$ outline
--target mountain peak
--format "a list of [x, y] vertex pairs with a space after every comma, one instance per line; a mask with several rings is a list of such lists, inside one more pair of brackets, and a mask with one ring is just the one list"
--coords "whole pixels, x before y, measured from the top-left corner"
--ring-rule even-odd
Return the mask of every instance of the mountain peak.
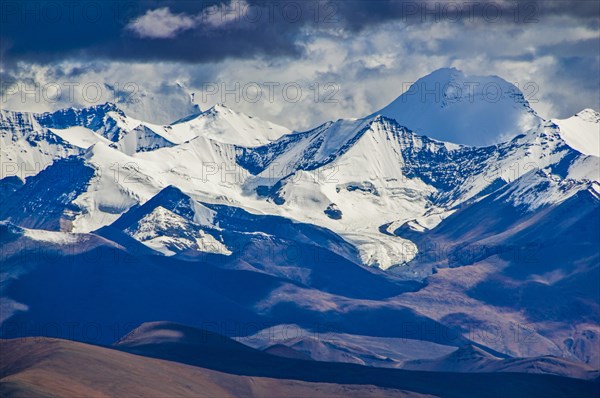
[[90, 113], [105, 114], [111, 112], [115, 112], [125, 117], [125, 113], [116, 103], [108, 101], [104, 103], [83, 107], [77, 108], [79, 107], [72, 107], [57, 111], [52, 113], [55, 114], [59, 112], [63, 112], [71, 110], [77, 113], [92, 114]]
[[559, 128], [561, 137], [569, 146], [583, 154], [600, 157], [600, 113], [592, 109], [588, 108], [581, 111], [569, 118], [552, 120]]
[[232, 109], [227, 106], [223, 103], [217, 103], [213, 107], [209, 108], [216, 111], [222, 111], [229, 110], [231, 111]]
[[586, 108], [574, 115], [576, 117], [578, 117], [582, 119], [587, 122], [596, 123], [600, 123], [600, 112], [590, 108]]
[[217, 104], [203, 112], [181, 119], [170, 125], [171, 129], [176, 133], [186, 131], [191, 136], [202, 136], [221, 143], [247, 147], [252, 147], [264, 145], [276, 140], [282, 136], [290, 133], [291, 131], [285, 127], [236, 111], [222, 104]]
[[82, 108], [77, 108], [73, 107], [59, 110], [54, 112], [48, 112], [36, 115], [35, 118], [40, 125], [47, 128], [51, 128], [64, 129], [75, 126], [82, 126], [90, 129], [94, 131], [100, 130], [106, 128], [106, 121], [105, 119], [110, 112], [115, 112], [122, 118], [126, 117], [125, 113], [115, 104], [110, 101], [105, 103]]
[[171, 197], [174, 195], [183, 197], [187, 197], [187, 195], [182, 192], [179, 188], [173, 185], [168, 185], [160, 191], [157, 195], [158, 196], [162, 196]]
[[104, 110], [107, 112], [110, 111], [118, 111], [123, 112], [118, 106], [118, 105], [113, 102], [108, 101], [103, 104], [100, 104], [89, 108], [96, 108]]
[[530, 106], [527, 100], [518, 87], [497, 76], [482, 76], [468, 75], [455, 68], [441, 68], [419, 79], [405, 92], [387, 106], [375, 113], [394, 119], [404, 126], [416, 132], [439, 140], [473, 146], [484, 146], [496, 143], [521, 133], [539, 124], [542, 120]]

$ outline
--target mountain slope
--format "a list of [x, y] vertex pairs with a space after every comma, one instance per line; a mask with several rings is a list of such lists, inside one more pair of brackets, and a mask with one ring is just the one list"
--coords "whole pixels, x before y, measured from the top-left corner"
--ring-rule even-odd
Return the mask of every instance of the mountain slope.
[[[357, 265], [358, 257], [355, 248], [329, 230], [313, 225], [300, 223], [278, 216], [252, 214], [236, 207], [198, 202], [177, 188], [171, 185], [140, 206], [133, 207], [110, 226], [96, 232], [111, 239], [113, 231], [121, 231], [147, 244], [149, 239], [159, 238], [158, 247], [149, 245], [156, 249], [170, 243], [172, 251], [179, 254], [178, 258], [211, 259], [206, 253], [225, 254], [227, 258], [220, 257], [212, 259], [223, 268], [255, 271], [286, 279], [328, 292], [353, 297], [385, 297], [407, 290], [413, 290], [416, 284], [387, 280], [376, 273]], [[189, 250], [198, 239], [198, 234], [202, 234], [206, 247], [199, 247]], [[166, 215], [160, 219], [154, 219], [157, 211]], [[174, 218], [177, 228], [169, 228]]]
[[112, 224], [110, 228], [122, 230], [128, 235], [155, 250], [167, 255], [186, 252], [197, 252], [229, 255], [231, 252], [223, 242], [222, 236], [213, 224], [215, 212], [192, 199], [173, 186], [168, 186], [140, 207], [135, 208], [125, 214]]
[[272, 347], [285, 347], [305, 357], [320, 361], [358, 363], [369, 366], [398, 368], [406, 361], [416, 359], [433, 359], [450, 353], [456, 350], [456, 346], [443, 345], [421, 340], [409, 338], [379, 337], [331, 332], [325, 333], [304, 329], [296, 325], [287, 325], [283, 324], [261, 330], [251, 336], [238, 337], [237, 340], [247, 345], [270, 353]]
[[[428, 286], [418, 292], [406, 294], [399, 302], [446, 324], [458, 322], [465, 325], [463, 330], [480, 343], [497, 351], [520, 357], [551, 355], [580, 360], [598, 369], [600, 358], [596, 342], [600, 331], [600, 291], [597, 283], [599, 254], [596, 242], [600, 237], [600, 203], [595, 182], [572, 187], [567, 199], [531, 210], [528, 205], [510, 198], [513, 188], [509, 185], [500, 188], [479, 201], [459, 209], [432, 230], [420, 232], [402, 226], [394, 232], [411, 239], [419, 248], [419, 253], [407, 269], [397, 268], [393, 272], [434, 273], [427, 278]], [[497, 329], [497, 338], [486, 338], [488, 324]], [[540, 186], [533, 185], [533, 190], [540, 195]], [[515, 333], [521, 333], [528, 337], [514, 338]], [[553, 188], [549, 183], [542, 186]]]
[[[264, 198], [275, 206], [261, 208], [268, 212], [276, 211], [294, 219], [326, 226], [358, 247], [363, 263], [385, 269], [411, 260], [417, 251], [410, 241], [396, 238], [387, 230], [411, 221], [424, 228], [432, 228], [462, 204], [479, 199], [505, 184], [521, 184], [519, 200], [528, 201], [530, 208], [563, 200], [576, 191], [565, 186], [599, 180], [599, 158], [586, 156], [574, 150], [563, 141], [556, 124], [545, 122], [507, 142], [487, 147], [467, 147], [437, 141], [416, 134], [388, 118], [377, 116], [371, 118], [330, 122], [308, 132], [290, 135], [264, 147], [237, 151], [237, 162], [253, 173], [243, 185], [244, 191]], [[532, 179], [519, 179], [528, 173], [535, 177], [539, 171], [545, 176], [542, 183], [564, 181], [561, 188], [541, 191], [541, 195], [525, 195], [527, 185]]]
[[279, 138], [284, 135], [290, 133], [289, 129], [270, 122], [263, 121], [259, 119], [233, 110], [222, 104], [217, 104], [208, 110], [198, 115], [193, 115], [172, 123], [169, 127], [174, 134], [191, 137], [196, 136], [202, 136], [212, 140], [228, 144], [233, 144], [246, 147], [250, 147], [264, 145]]
[[51, 166], [37, 174], [26, 179], [27, 183], [21, 186], [5, 198], [0, 209], [0, 219], [5, 220], [10, 220], [14, 223], [24, 227], [54, 230], [72, 231], [73, 223], [77, 215], [82, 211], [73, 200], [87, 189], [94, 175], [94, 169], [86, 164], [81, 158], [70, 157], [55, 161]]
[[600, 157], [600, 113], [591, 109], [586, 109], [567, 119], [556, 119], [552, 121], [559, 126], [561, 136], [569, 146], [584, 154]]
[[158, 125], [141, 121], [128, 116], [113, 102], [84, 108], [70, 108], [41, 114], [0, 110], [0, 136], [2, 163], [14, 163], [14, 167], [3, 167], [1, 178], [14, 175], [22, 179], [36, 174], [57, 159], [77, 154], [97, 143], [101, 142], [129, 155], [177, 145], [198, 137], [203, 137], [220, 143], [241, 145], [250, 147], [266, 144], [290, 132], [287, 128], [236, 112], [222, 105], [217, 105], [202, 113], [197, 113], [168, 125]]
[[0, 156], [2, 167], [0, 179], [15, 176], [22, 180], [30, 176], [34, 176], [53, 162], [54, 160], [81, 153], [81, 148], [71, 144], [64, 135], [42, 127], [35, 119], [32, 114], [0, 110]]
[[421, 360], [409, 361], [403, 365], [403, 369], [416, 370], [464, 372], [519, 372], [553, 374], [591, 380], [598, 377], [598, 371], [594, 371], [591, 367], [584, 364], [550, 356], [535, 358], [516, 358], [504, 359], [498, 358], [475, 346], [470, 345], [460, 348], [452, 353], [442, 357], [431, 360]]
[[4, 397], [91, 396], [157, 396], [184, 397], [278, 397], [283, 396], [348, 397], [379, 397], [396, 396], [417, 397], [421, 395], [402, 391], [371, 386], [310, 383], [300, 381], [239, 376], [187, 365], [120, 352], [112, 349], [63, 340], [36, 337], [16, 340], [0, 340], [0, 348], [3, 354], [0, 364], [0, 392]]
[[[116, 343], [116, 347], [128, 352], [190, 364], [238, 374], [282, 378], [290, 378], [307, 381], [331, 381], [336, 383], [371, 384], [382, 387], [403, 389], [428, 394], [450, 396], [503, 396], [507, 394], [514, 396], [562, 395], [577, 392], [571, 388], [581, 389], [578, 393], [592, 393], [599, 387], [594, 383], [541, 375], [508, 374], [484, 374], [475, 376], [457, 373], [411, 372], [400, 370], [368, 367], [351, 364], [319, 362], [278, 357], [256, 350], [217, 334], [166, 322], [156, 322], [142, 325]], [[497, 390], [498, 383], [507, 383], [500, 394]], [[556, 382], [555, 387], [562, 386], [558, 391], [548, 387]]]

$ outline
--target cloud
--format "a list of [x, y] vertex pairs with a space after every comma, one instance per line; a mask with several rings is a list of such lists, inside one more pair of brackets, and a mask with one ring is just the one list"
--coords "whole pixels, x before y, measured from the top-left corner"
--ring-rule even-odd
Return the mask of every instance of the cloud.
[[249, 5], [246, 1], [236, 0], [230, 0], [229, 3], [214, 4], [207, 7], [195, 15], [180, 13], [176, 14], [172, 13], [169, 7], [147, 10], [145, 14], [133, 19], [125, 26], [125, 30], [133, 32], [137, 37], [145, 39], [174, 39], [181, 33], [192, 29], [205, 28], [204, 30], [233, 29], [241, 30], [251, 28], [255, 22], [258, 22], [257, 15], [260, 19], [260, 13], [252, 16]]
[[308, 30], [321, 35], [343, 32], [355, 34], [393, 22], [431, 27], [440, 24], [450, 23], [458, 26], [489, 25], [501, 25], [508, 29], [526, 29], [558, 16], [577, 21], [577, 25], [597, 24], [600, 11], [600, 3], [591, 1], [568, 2], [558, 1], [549, 2], [529, 1], [524, 2], [483, 0], [460, 2], [449, 2], [434, 0], [380, 0], [374, 1], [354, 0], [268, 1], [258, 0], [164, 1], [160, 2], [144, 0], [109, 1], [84, 0], [80, 2], [25, 0], [8, 2], [0, 8], [0, 52], [3, 64], [21, 61], [47, 63], [71, 59], [90, 58], [118, 61], [145, 61], [202, 63], [223, 61], [229, 59], [251, 59], [259, 57], [299, 58], [302, 50], [298, 45]]
[[173, 14], [168, 7], [164, 7], [153, 10], [149, 10], [143, 15], [133, 20], [124, 28], [133, 32], [140, 38], [161, 39], [167, 39], [174, 38], [180, 32], [193, 28], [196, 24], [195, 19], [183, 14]]
[[[2, 86], [4, 90], [0, 107], [4, 109], [39, 112], [51, 111], [68, 107], [85, 107], [110, 102], [118, 104], [128, 115], [143, 120], [160, 124], [169, 123], [198, 111], [198, 107], [192, 103], [190, 94], [193, 90], [187, 87], [185, 76], [191, 72], [186, 67], [175, 63], [165, 64], [102, 62], [83, 63], [66, 61], [55, 65], [46, 65], [24, 64], [10, 77], [15, 84]], [[201, 73], [203, 68], [199, 67], [197, 71]]]
[[[166, 1], [157, 9], [156, 2], [98, 2], [103, 8], [113, 3], [137, 5], [118, 19], [108, 18], [115, 10], [103, 10], [105, 18], [95, 22], [50, 25], [42, 23], [21, 25], [11, 20], [0, 24], [0, 36], [13, 31], [10, 47], [5, 48], [0, 78], [33, 84], [95, 82], [121, 93], [124, 84], [133, 82], [147, 98], [163, 98], [165, 103], [171, 101], [171, 91], [161, 88], [161, 83], [173, 84], [177, 79], [196, 93], [196, 99], [202, 110], [222, 100], [222, 84], [229, 89], [259, 83], [264, 95], [255, 103], [229, 94], [225, 100], [232, 108], [297, 129], [306, 129], [328, 120], [344, 117], [360, 117], [382, 108], [402, 93], [407, 84], [440, 67], [454, 66], [472, 75], [496, 74], [521, 86], [533, 81], [538, 87], [532, 105], [543, 117], [566, 117], [586, 107], [599, 109], [600, 71], [600, 31], [595, 2], [577, 2], [570, 10], [564, 3], [552, 2], [552, 8], [541, 3], [536, 23], [516, 23], [506, 10], [504, 20], [489, 22], [484, 18], [455, 20], [435, 14], [416, 15], [400, 8], [401, 1], [293, 2], [302, 6], [302, 17], [296, 22], [290, 6], [284, 15], [282, 8], [286, 2], [267, 2], [280, 6], [271, 10], [260, 6], [264, 1], [193, 2]], [[87, 104], [86, 100], [22, 103], [19, 94], [11, 94], [5, 108], [48, 110], [66, 106]], [[155, 27], [149, 25], [144, 37], [127, 27], [148, 16], [155, 16], [158, 9], [174, 21]], [[286, 83], [299, 84], [304, 96], [295, 102], [284, 100], [281, 90]], [[203, 101], [201, 93], [206, 83], [219, 85], [219, 92]], [[266, 85], [269, 81], [279, 83], [274, 100], [269, 102]], [[325, 5], [331, 3], [338, 7], [331, 16]], [[326, 96], [334, 91], [333, 102], [325, 102]], [[337, 90], [325, 89], [328, 83], [337, 84]], [[104, 90], [108, 99], [115, 96], [108, 90]], [[504, 11], [516, 3], [507, 1]], [[314, 7], [320, 11], [315, 23]], [[430, 9], [439, 3], [428, 1]], [[410, 2], [422, 7], [423, 2]], [[587, 3], [583, 12], [580, 3]]]

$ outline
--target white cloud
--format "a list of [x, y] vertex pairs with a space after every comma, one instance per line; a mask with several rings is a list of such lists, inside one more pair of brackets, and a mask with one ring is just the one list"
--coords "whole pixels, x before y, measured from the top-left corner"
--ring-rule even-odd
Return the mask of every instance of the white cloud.
[[178, 33], [193, 28], [196, 24], [196, 19], [185, 14], [173, 14], [168, 7], [148, 11], [143, 15], [131, 21], [125, 28], [133, 32], [140, 38], [165, 39], [176, 37]]
[[250, 24], [243, 24], [249, 16], [250, 12], [249, 5], [245, 0], [230, 0], [230, 3], [223, 3], [206, 7], [203, 11], [196, 15], [190, 15], [182, 13], [178, 14], [173, 14], [169, 8], [165, 7], [152, 10], [148, 10], [145, 14], [130, 21], [125, 29], [131, 31], [137, 36], [141, 38], [162, 39], [173, 39], [180, 33], [201, 26], [207, 29], [223, 29], [235, 23], [237, 27], [243, 27]]
[[185, 78], [177, 79], [177, 75], [183, 77], [190, 72], [179, 64], [100, 62], [89, 63], [75, 62], [63, 62], [54, 66], [21, 64], [18, 75], [13, 76], [17, 83], [6, 90], [0, 103], [0, 108], [19, 111], [45, 112], [70, 107], [86, 107], [113, 101], [130, 116], [143, 120], [160, 124], [168, 123], [196, 112], [196, 108], [191, 101], [190, 94], [192, 90], [188, 88]]

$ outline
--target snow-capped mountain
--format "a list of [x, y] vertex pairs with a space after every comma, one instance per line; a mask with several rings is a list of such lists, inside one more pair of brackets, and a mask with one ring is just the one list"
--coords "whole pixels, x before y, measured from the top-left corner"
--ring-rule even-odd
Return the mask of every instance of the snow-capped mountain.
[[[411, 221], [423, 228], [432, 228], [461, 204], [478, 199], [509, 183], [515, 185], [515, 193], [509, 196], [516, 203], [526, 203], [533, 208], [563, 200], [589, 185], [589, 181], [598, 181], [598, 157], [580, 154], [565, 143], [557, 126], [550, 122], [544, 122], [507, 142], [489, 147], [468, 147], [436, 141], [416, 134], [391, 119], [376, 117], [327, 123], [309, 132], [290, 135], [264, 147], [243, 150], [238, 159], [239, 163], [256, 174], [248, 179], [243, 187], [279, 206], [281, 212], [295, 219], [327, 226], [358, 246], [365, 263], [385, 268], [409, 261], [417, 250], [410, 242], [389, 237], [382, 231]], [[526, 192], [534, 178], [540, 179], [539, 189]], [[330, 217], [327, 210], [331, 206], [336, 208], [336, 217]]]
[[290, 132], [287, 128], [236, 112], [222, 105], [217, 105], [202, 113], [193, 114], [170, 125], [157, 125], [145, 122], [129, 117], [115, 104], [108, 103], [87, 108], [70, 108], [50, 113], [39, 114], [24, 112], [0, 111], [0, 139], [2, 143], [2, 160], [6, 165], [2, 171], [2, 178], [13, 175], [22, 179], [35, 174], [51, 164], [54, 160], [76, 154], [81, 155], [83, 151], [98, 143], [102, 143], [129, 155], [178, 145], [198, 137], [204, 137], [220, 143], [243, 145], [249, 147], [266, 144]]
[[223, 238], [213, 222], [216, 213], [212, 210], [193, 200], [175, 187], [169, 186], [141, 206], [133, 208], [110, 226], [116, 228], [154, 250], [167, 255], [172, 255], [183, 252], [214, 253], [226, 255], [232, 254], [223, 242]]
[[559, 126], [561, 136], [566, 143], [573, 148], [584, 154], [596, 156], [600, 156], [600, 113], [591, 109], [586, 109], [567, 119], [556, 119], [552, 121]]
[[[15, 176], [23, 180], [27, 177], [35, 175], [54, 161], [58, 159], [81, 153], [80, 148], [70, 143], [60, 135], [40, 125], [33, 114], [0, 110], [0, 154], [2, 165], [0, 179], [11, 176]], [[85, 137], [79, 140], [84, 141]]]
[[[575, 151], [566, 142], [558, 124], [542, 121], [535, 127], [507, 142], [487, 147], [470, 147], [437, 141], [417, 134], [393, 120], [379, 115], [367, 118], [329, 122], [307, 132], [291, 133], [287, 129], [240, 114], [220, 105], [169, 126], [150, 125], [130, 118], [112, 104], [101, 107], [30, 116], [25, 122], [17, 123], [18, 131], [34, 131], [40, 123], [57, 128], [64, 138], [75, 140], [72, 129], [87, 129], [85, 143], [91, 143], [96, 136], [98, 141], [86, 149], [78, 147], [86, 164], [95, 170], [94, 177], [82, 183], [86, 186], [71, 202], [79, 211], [68, 215], [73, 231], [89, 232], [110, 224], [129, 208], [144, 202], [169, 185], [177, 186], [202, 202], [231, 204], [259, 213], [274, 214], [327, 227], [342, 236], [359, 249], [363, 263], [385, 269], [411, 260], [418, 250], [411, 242], [389, 232], [405, 224], [418, 228], [432, 228], [462, 204], [479, 198], [508, 183], [514, 184], [513, 193], [506, 198], [533, 208], [566, 199], [598, 178], [598, 158]], [[73, 154], [54, 151], [54, 159]], [[534, 178], [542, 189], [531, 189]]]
[[[482, 76], [468, 75], [454, 68], [443, 68], [419, 79], [410, 86], [407, 91], [381, 110], [375, 113], [394, 119], [403, 125], [418, 133], [440, 140], [467, 145], [491, 145], [511, 138], [517, 134], [534, 127], [542, 120], [530, 106], [523, 92], [514, 85], [497, 76]], [[536, 88], [532, 83], [531, 87], [524, 87], [524, 92], [530, 92]]]
[[286, 134], [290, 133], [289, 129], [233, 110], [222, 104], [217, 104], [203, 113], [184, 118], [169, 125], [169, 129], [175, 134], [179, 135], [187, 140], [197, 136], [201, 136], [222, 143], [238, 145], [244, 147], [252, 147], [266, 144], [275, 140]]

